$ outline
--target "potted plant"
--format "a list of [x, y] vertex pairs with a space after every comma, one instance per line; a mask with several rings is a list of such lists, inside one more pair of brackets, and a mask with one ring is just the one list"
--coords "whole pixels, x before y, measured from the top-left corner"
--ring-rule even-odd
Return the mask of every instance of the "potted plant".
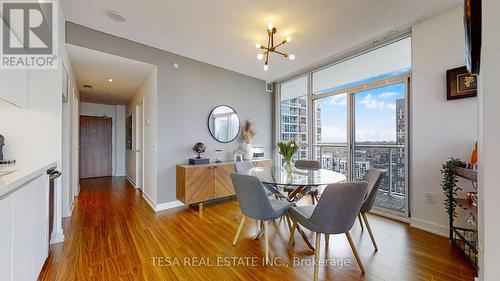
[[293, 157], [295, 154], [300, 148], [300, 143], [295, 140], [290, 139], [290, 140], [278, 142], [278, 146], [279, 152], [283, 157], [285, 161], [285, 170], [289, 173], [291, 173], [293, 169]]
[[251, 144], [251, 141], [253, 138], [257, 133], [255, 130], [253, 123], [249, 120], [247, 120], [243, 128], [242, 135], [242, 139], [244, 140], [245, 144], [244, 149], [243, 149], [245, 153], [244, 152], [243, 158], [246, 160], [251, 160], [253, 157], [253, 148]]
[[456, 185], [458, 181], [456, 177], [453, 173], [453, 168], [458, 165], [462, 163], [460, 159], [455, 158], [451, 158], [443, 163], [441, 168], [442, 180], [441, 185], [445, 198], [444, 202], [446, 210], [450, 217], [456, 217], [455, 209], [456, 205], [454, 198], [461, 189], [461, 188]]

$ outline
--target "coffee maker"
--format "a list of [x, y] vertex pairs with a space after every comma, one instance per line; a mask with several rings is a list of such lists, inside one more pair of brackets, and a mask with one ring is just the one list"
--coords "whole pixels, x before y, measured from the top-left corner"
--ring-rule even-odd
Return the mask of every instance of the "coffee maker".
[[0, 135], [0, 164], [14, 164], [15, 162], [15, 160], [5, 160], [3, 156], [3, 147], [5, 144], [5, 140], [4, 136]]

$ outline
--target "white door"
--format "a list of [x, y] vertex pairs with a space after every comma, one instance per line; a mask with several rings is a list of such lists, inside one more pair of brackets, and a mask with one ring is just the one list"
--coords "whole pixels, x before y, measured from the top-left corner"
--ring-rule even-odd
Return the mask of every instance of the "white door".
[[136, 106], [136, 117], [137, 115], [136, 122], [136, 183], [137, 187], [143, 190], [143, 151], [144, 153], [143, 144], [143, 126], [144, 122], [143, 113], [143, 100]]

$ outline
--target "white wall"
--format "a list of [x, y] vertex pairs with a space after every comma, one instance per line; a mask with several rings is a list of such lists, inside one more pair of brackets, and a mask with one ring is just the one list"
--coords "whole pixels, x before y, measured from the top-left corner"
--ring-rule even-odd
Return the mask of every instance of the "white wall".
[[95, 116], [105, 116], [112, 118], [112, 174], [116, 176], [124, 176], [125, 166], [124, 156], [125, 138], [124, 136], [125, 132], [125, 120], [123, 116], [125, 109], [125, 105], [115, 105], [80, 102], [80, 115]]
[[[143, 195], [150, 205], [155, 209], [157, 202], [157, 160], [156, 151], [157, 129], [157, 70], [156, 67], [143, 82], [127, 106], [126, 117], [135, 112], [136, 105], [142, 101], [144, 114], [143, 131], [144, 140], [143, 143], [143, 169], [144, 173], [143, 182]], [[136, 152], [132, 150], [127, 150], [127, 175], [131, 181], [135, 184], [136, 177], [135, 176]], [[133, 128], [133, 138], [135, 135], [135, 131]]]
[[482, 86], [479, 92], [480, 104], [480, 126], [479, 159], [479, 187], [480, 203], [479, 208], [480, 258], [480, 279], [485, 281], [498, 280], [500, 273], [500, 244], [498, 240], [500, 236], [500, 226], [498, 216], [500, 212], [500, 205], [498, 201], [500, 197], [500, 190], [498, 182], [500, 151], [500, 98], [498, 85], [500, 77], [500, 38], [499, 34], [500, 20], [498, 16], [500, 9], [500, 0], [483, 0], [483, 37], [480, 82]]
[[[462, 6], [441, 15], [415, 25], [412, 30], [412, 54], [411, 133], [411, 166], [412, 225], [432, 232], [444, 235], [448, 235], [448, 217], [443, 204], [444, 196], [440, 186], [441, 178], [440, 170], [441, 164], [450, 157], [458, 157], [469, 162], [473, 146], [478, 137], [478, 114], [477, 110], [478, 104], [477, 98], [472, 98], [450, 101], [446, 101], [446, 70], [465, 65], [463, 17]], [[434, 193], [435, 197], [435, 204], [427, 204], [424, 199], [426, 192]], [[470, 184], [463, 187], [469, 188]]]

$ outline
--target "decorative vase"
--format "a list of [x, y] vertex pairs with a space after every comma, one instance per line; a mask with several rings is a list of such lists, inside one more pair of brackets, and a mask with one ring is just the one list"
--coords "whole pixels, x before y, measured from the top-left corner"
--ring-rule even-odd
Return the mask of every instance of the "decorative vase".
[[284, 164], [285, 171], [289, 174], [291, 174], [293, 170], [293, 164], [292, 159], [287, 159], [289, 160], [285, 160], [285, 166]]
[[246, 143], [244, 147], [244, 152], [245, 152], [243, 156], [244, 160], [252, 160], [253, 156], [253, 148], [251, 144], [250, 143]]

